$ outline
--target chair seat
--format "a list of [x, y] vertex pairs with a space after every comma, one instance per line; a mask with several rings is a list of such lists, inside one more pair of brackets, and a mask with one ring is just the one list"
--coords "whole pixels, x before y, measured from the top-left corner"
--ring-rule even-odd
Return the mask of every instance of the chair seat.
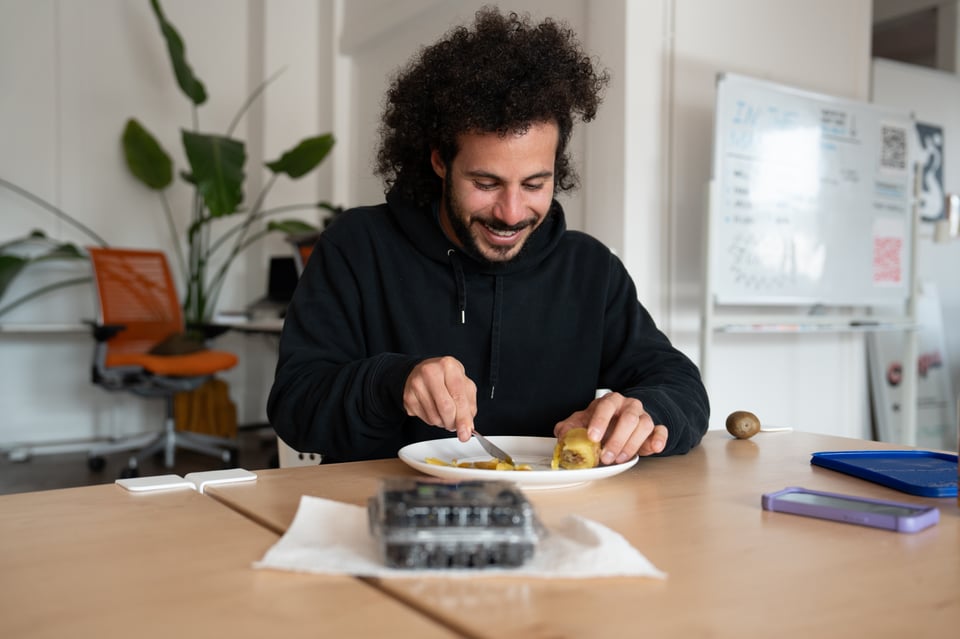
[[234, 367], [238, 361], [237, 356], [228, 352], [212, 350], [204, 350], [198, 352], [181, 355], [153, 355], [142, 353], [115, 353], [107, 356], [105, 364], [107, 368], [122, 366], [138, 366], [153, 374], [174, 377], [191, 377], [208, 375]]

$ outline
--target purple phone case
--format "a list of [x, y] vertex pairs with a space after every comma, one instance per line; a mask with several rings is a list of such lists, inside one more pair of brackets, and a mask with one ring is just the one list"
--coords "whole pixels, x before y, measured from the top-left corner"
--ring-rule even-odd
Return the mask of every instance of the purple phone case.
[[[939, 512], [937, 508], [902, 502], [872, 499], [842, 494], [810, 490], [800, 487], [788, 487], [779, 491], [763, 494], [761, 502], [763, 509], [776, 512], [782, 512], [866, 526], [907, 533], [917, 532], [935, 524], [939, 521]], [[843, 507], [801, 503], [786, 501], [778, 498], [790, 493], [800, 493], [890, 507], [907, 508], [916, 511], [910, 515], [871, 512]]]

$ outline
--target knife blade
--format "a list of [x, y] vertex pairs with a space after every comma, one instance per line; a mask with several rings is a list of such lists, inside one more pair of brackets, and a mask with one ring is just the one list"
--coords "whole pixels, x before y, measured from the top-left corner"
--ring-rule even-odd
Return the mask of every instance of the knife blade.
[[471, 433], [478, 441], [483, 449], [492, 456], [511, 465], [515, 465], [511, 456], [491, 442], [485, 437], [475, 430]]

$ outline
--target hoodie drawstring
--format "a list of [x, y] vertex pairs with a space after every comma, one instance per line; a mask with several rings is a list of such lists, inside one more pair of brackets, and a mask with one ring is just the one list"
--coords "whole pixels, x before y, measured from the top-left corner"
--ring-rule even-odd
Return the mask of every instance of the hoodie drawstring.
[[[494, 398], [495, 388], [499, 378], [501, 321], [503, 290], [503, 277], [498, 274], [495, 278], [495, 285], [492, 324], [490, 339], [490, 351], [489, 374], [488, 382], [490, 387], [490, 399]], [[453, 271], [457, 294], [457, 299], [461, 325], [465, 323], [466, 299], [466, 291], [465, 278], [461, 263], [455, 249], [448, 249], [447, 254]]]
[[466, 294], [465, 278], [461, 264], [456, 252], [454, 249], [448, 249], [447, 255], [453, 269], [455, 282], [457, 290], [458, 306], [460, 313], [460, 318], [461, 324], [465, 324]]
[[490, 371], [489, 375], [490, 393], [490, 399], [494, 399], [494, 394], [499, 374], [500, 352], [501, 312], [502, 307], [503, 287], [503, 281], [502, 276], [498, 275], [495, 278], [495, 287], [490, 348]]

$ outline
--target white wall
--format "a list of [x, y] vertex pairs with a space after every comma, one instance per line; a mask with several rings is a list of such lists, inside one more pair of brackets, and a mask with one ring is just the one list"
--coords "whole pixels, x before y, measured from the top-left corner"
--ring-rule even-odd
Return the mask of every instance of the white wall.
[[670, 155], [670, 88], [672, 81], [672, 3], [664, 1], [638, 3], [627, 0], [612, 0], [602, 3], [586, 3], [587, 17], [586, 47], [597, 55], [611, 72], [612, 80], [597, 119], [587, 126], [583, 175], [584, 181], [584, 230], [598, 237], [620, 256], [636, 283], [639, 297], [662, 328], [669, 330], [668, 234], [669, 226], [667, 193], [669, 182], [668, 159]]
[[[150, 130], [173, 157], [178, 171], [185, 166], [178, 130], [192, 127], [189, 102], [176, 87], [164, 42], [147, 0], [4, 0], [0, 10], [0, 175], [47, 199], [98, 232], [113, 246], [173, 248], [158, 198], [130, 177], [121, 157], [120, 137], [126, 118], [134, 116]], [[190, 64], [207, 89], [209, 100], [198, 109], [201, 130], [222, 132], [254, 88], [267, 76], [285, 67], [235, 133], [248, 144], [246, 203], [252, 202], [264, 180], [263, 160], [272, 160], [304, 138], [331, 130], [332, 1], [278, 0], [164, 0], [166, 15], [182, 34]], [[162, 405], [123, 395], [109, 395], [88, 383], [93, 341], [85, 332], [42, 336], [0, 333], [0, 401], [6, 419], [0, 420], [0, 445], [110, 436], [155, 429], [160, 423]], [[239, 352], [242, 364], [227, 376], [242, 421], [265, 420], [264, 400], [273, 374], [275, 342], [228, 335], [216, 345]], [[277, 238], [255, 246], [234, 263], [219, 308], [240, 308], [264, 293], [268, 255], [289, 253], [290, 248]], [[5, 324], [74, 322], [93, 317], [92, 290], [80, 286], [21, 307], [3, 318]], [[90, 240], [30, 203], [0, 188], [0, 238], [12, 238], [38, 226], [59, 239], [89, 244]], [[330, 198], [332, 164], [296, 182], [280, 178], [267, 201], [271, 206]], [[168, 194], [180, 226], [188, 217], [189, 191], [179, 181]], [[30, 269], [11, 296], [55, 275], [47, 272], [55, 267]], [[316, 213], [301, 216], [316, 222]]]
[[[503, 7], [566, 19], [613, 74], [613, 83], [597, 120], [580, 129], [571, 145], [584, 187], [565, 202], [572, 226], [594, 233], [620, 254], [637, 283], [641, 298], [677, 345], [697, 359], [704, 191], [709, 175], [715, 73], [732, 71], [846, 97], [869, 99], [870, 0], [779, 2], [764, 0], [523, 0]], [[90, 221], [108, 228], [111, 242], [156, 246], [166, 240], [154, 203], [124, 172], [116, 140], [125, 117], [134, 113], [161, 128], [187, 121], [183, 100], [173, 87], [165, 52], [146, 4], [124, 0], [7, 0], [0, 10], [0, 120], [21, 124], [0, 129], [0, 175], [24, 184]], [[204, 119], [222, 124], [257, 79], [286, 63], [289, 69], [268, 91], [256, 137], [266, 157], [287, 146], [287, 138], [334, 129], [339, 141], [326, 169], [311, 185], [290, 187], [291, 199], [315, 193], [349, 205], [382, 201], [382, 187], [371, 173], [376, 127], [388, 78], [420, 45], [433, 41], [454, 24], [469, 19], [483, 1], [394, 0], [211, 0], [201, 3], [166, 0], [167, 13], [183, 33], [192, 62], [218, 105]], [[714, 428], [734, 409], [754, 409], [766, 423], [859, 437], [867, 434], [866, 377], [861, 339], [852, 336], [732, 337], [716, 345], [714, 362], [723, 375], [711, 382]], [[90, 346], [78, 336], [65, 356], [57, 345], [0, 337], [2, 358], [15, 357], [14, 371], [35, 367], [37, 354], [51, 348], [83, 376], [68, 389], [20, 385], [20, 395], [0, 397], [14, 406], [12, 430], [0, 431], [0, 442], [16, 433], [43, 437], [65, 419], [88, 431], [102, 421], [91, 413], [118, 411], [85, 385]], [[241, 304], [263, 291], [262, 259], [274, 249], [266, 244], [236, 276], [223, 305]], [[262, 411], [263, 388], [274, 367], [268, 350], [258, 363], [260, 380], [238, 379], [234, 388], [247, 415]], [[0, 191], [0, 237], [16, 234], [39, 218], [36, 210]], [[54, 391], [71, 409], [50, 416], [41, 398]], [[53, 225], [60, 236], [77, 239], [70, 230]], [[342, 24], [342, 41], [335, 36], [336, 24]], [[86, 23], [88, 37], [75, 27]]]

